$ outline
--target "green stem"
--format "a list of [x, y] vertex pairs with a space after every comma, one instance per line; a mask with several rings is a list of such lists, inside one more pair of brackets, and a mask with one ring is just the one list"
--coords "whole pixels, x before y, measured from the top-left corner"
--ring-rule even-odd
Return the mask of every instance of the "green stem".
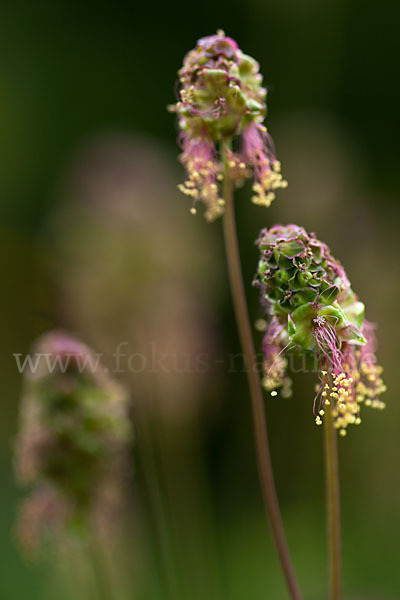
[[341, 596], [341, 537], [340, 514], [339, 476], [338, 465], [337, 440], [336, 430], [333, 425], [331, 406], [327, 406], [324, 428], [325, 430], [325, 459], [326, 481], [327, 521], [328, 545], [329, 587], [329, 600], [340, 600]]
[[239, 334], [244, 357], [250, 392], [258, 469], [260, 481], [266, 512], [268, 517], [281, 566], [291, 598], [295, 600], [301, 600], [302, 596], [298, 586], [288, 550], [274, 481], [264, 409], [264, 401], [257, 367], [257, 363], [247, 305], [243, 282], [236, 228], [232, 182], [229, 176], [229, 169], [226, 154], [226, 148], [223, 148], [224, 158], [224, 199], [225, 203], [224, 226], [224, 236], [230, 283]]
[[89, 542], [88, 555], [92, 570], [94, 583], [95, 585], [96, 600], [113, 600], [113, 591], [111, 582], [107, 571], [105, 558], [101, 548], [99, 540], [92, 538]]

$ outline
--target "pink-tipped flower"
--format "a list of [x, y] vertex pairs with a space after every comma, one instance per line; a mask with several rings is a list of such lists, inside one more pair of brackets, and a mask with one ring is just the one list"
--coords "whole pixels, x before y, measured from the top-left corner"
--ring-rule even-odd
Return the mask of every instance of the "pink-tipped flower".
[[112, 492], [114, 515], [120, 514], [123, 495], [123, 479], [125, 474], [121, 469], [132, 439], [132, 429], [129, 417], [129, 401], [125, 390], [110, 378], [96, 356], [85, 344], [60, 330], [43, 335], [35, 346], [35, 369], [25, 373], [25, 390], [21, 405], [20, 426], [15, 449], [15, 463], [17, 476], [21, 483], [30, 487], [30, 493], [22, 505], [18, 527], [18, 533], [22, 544], [30, 553], [39, 551], [44, 537], [54, 541], [60, 541], [59, 536], [76, 529], [80, 531], [91, 530], [100, 535], [100, 527], [107, 518], [107, 526], [111, 526], [110, 503], [103, 492], [110, 488]]
[[281, 395], [288, 398], [291, 394], [291, 380], [286, 374], [288, 364], [285, 352], [287, 344], [287, 337], [285, 328], [274, 315], [272, 316], [263, 339], [262, 348], [264, 356], [264, 377], [261, 383], [265, 389], [275, 395], [277, 388], [281, 388]]
[[319, 381], [314, 402], [317, 424], [321, 424], [325, 405], [334, 404], [332, 413], [341, 435], [345, 435], [347, 426], [362, 422], [359, 415], [361, 403], [380, 409], [385, 405], [378, 397], [386, 390], [381, 377], [382, 369], [376, 364], [374, 327], [364, 318], [364, 306], [353, 291], [343, 267], [332, 255], [327, 245], [319, 241], [314, 234], [309, 234], [302, 228], [295, 225], [278, 226], [262, 231], [257, 242], [261, 253], [256, 281], [261, 291], [263, 303], [271, 318], [263, 343], [265, 376], [263, 385], [275, 395], [275, 387], [287, 388], [285, 381], [285, 358], [288, 353], [300, 354], [312, 364], [316, 362], [319, 368]]
[[[216, 35], [201, 38], [194, 49], [185, 56], [183, 67], [179, 70], [180, 100], [170, 108], [177, 113], [180, 132], [180, 140], [183, 150], [180, 158], [187, 171], [187, 180], [179, 187], [182, 192], [192, 198], [193, 204], [191, 212], [196, 213], [195, 203], [201, 199], [206, 207], [206, 217], [210, 222], [223, 213], [224, 203], [220, 195], [220, 185], [224, 171], [220, 154], [223, 146], [226, 154], [230, 176], [238, 186], [247, 178], [254, 177], [253, 200], [256, 204], [269, 206], [274, 197], [274, 190], [287, 185], [280, 172], [280, 164], [275, 158], [272, 141], [263, 123], [266, 113], [266, 90], [262, 86], [262, 79], [257, 61], [242, 52], [235, 41], [225, 35], [223, 31], [218, 31]], [[231, 151], [231, 142], [238, 137], [238, 152]]]

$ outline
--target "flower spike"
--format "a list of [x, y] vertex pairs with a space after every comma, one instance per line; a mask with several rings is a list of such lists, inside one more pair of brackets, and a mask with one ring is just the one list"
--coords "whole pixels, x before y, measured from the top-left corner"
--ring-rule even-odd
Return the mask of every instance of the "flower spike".
[[320, 426], [324, 412], [324, 405], [331, 405], [335, 426], [344, 437], [348, 424], [361, 424], [360, 411], [361, 403], [381, 410], [386, 405], [378, 398], [386, 389], [381, 378], [382, 368], [376, 364], [374, 327], [364, 317], [364, 305], [352, 290], [350, 283], [342, 266], [332, 255], [327, 245], [319, 241], [314, 234], [309, 234], [302, 228], [295, 225], [283, 226], [279, 225], [262, 231], [257, 242], [261, 255], [255, 282], [260, 289], [263, 303], [271, 319], [263, 343], [265, 377], [263, 386], [270, 391], [282, 387], [282, 396], [287, 396], [289, 388], [286, 371], [288, 353], [301, 354], [311, 361], [316, 359], [319, 369], [319, 376], [314, 403], [315, 421]]
[[[239, 49], [237, 43], [219, 30], [216, 35], [201, 38], [194, 49], [187, 54], [182, 67], [178, 72], [180, 85], [180, 100], [169, 109], [177, 113], [180, 133], [179, 140], [183, 149], [180, 159], [187, 172], [187, 180], [178, 188], [193, 201], [191, 212], [196, 213], [195, 204], [202, 199], [206, 208], [205, 216], [208, 221], [212, 221], [224, 212], [224, 203], [220, 195], [220, 183], [223, 178], [223, 167], [220, 154], [222, 145], [226, 150], [231, 178], [238, 187], [248, 178], [253, 177], [253, 202], [258, 205], [269, 206], [274, 198], [276, 189], [287, 185], [280, 172], [280, 163], [276, 160], [271, 139], [263, 123], [267, 111], [266, 102], [267, 91], [263, 87], [258, 63]], [[238, 152], [230, 150], [232, 142], [238, 137]]]
[[31, 490], [20, 511], [18, 526], [18, 536], [25, 550], [32, 555], [39, 554], [45, 540], [62, 543], [65, 535], [74, 532], [92, 531], [109, 537], [119, 522], [124, 494], [125, 462], [133, 434], [129, 416], [129, 399], [124, 389], [110, 378], [94, 353], [84, 343], [61, 331], [53, 331], [42, 336], [35, 346], [36, 367], [25, 374], [25, 390], [21, 405], [20, 426], [15, 449], [15, 463], [18, 479]]

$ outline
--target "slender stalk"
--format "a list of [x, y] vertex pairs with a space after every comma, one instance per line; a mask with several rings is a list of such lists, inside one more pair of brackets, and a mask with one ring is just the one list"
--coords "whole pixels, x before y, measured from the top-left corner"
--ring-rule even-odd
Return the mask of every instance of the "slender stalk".
[[99, 541], [95, 539], [91, 539], [89, 543], [88, 554], [89, 562], [92, 568], [93, 580], [95, 587], [96, 600], [113, 600], [113, 595], [114, 597], [111, 581], [107, 572], [105, 558], [99, 545]]
[[236, 228], [232, 182], [230, 181], [228, 163], [224, 148], [224, 198], [225, 202], [224, 229], [225, 245], [231, 289], [239, 334], [244, 357], [250, 393], [251, 401], [257, 460], [260, 482], [266, 511], [270, 524], [281, 566], [290, 595], [293, 600], [301, 600], [302, 597], [291, 562], [285, 535], [274, 481], [264, 409], [264, 401], [257, 367], [257, 363], [247, 305], [243, 282]]
[[341, 596], [341, 537], [340, 514], [339, 476], [338, 467], [337, 437], [332, 418], [331, 406], [327, 406], [324, 428], [325, 432], [325, 459], [326, 481], [327, 521], [328, 547], [329, 587], [329, 600], [340, 600]]

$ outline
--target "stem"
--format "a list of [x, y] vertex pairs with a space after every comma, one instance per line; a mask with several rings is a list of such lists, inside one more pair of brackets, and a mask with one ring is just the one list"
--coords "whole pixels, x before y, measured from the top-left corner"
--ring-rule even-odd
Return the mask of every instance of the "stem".
[[258, 470], [265, 508], [268, 517], [281, 566], [290, 596], [294, 600], [301, 600], [302, 598], [292, 565], [287, 545], [274, 481], [264, 409], [264, 401], [258, 373], [256, 357], [243, 282], [236, 229], [232, 183], [229, 176], [229, 170], [225, 146], [224, 149], [224, 186], [223, 190], [225, 203], [224, 226], [225, 245], [231, 290], [240, 340], [244, 357], [250, 392]]
[[332, 418], [331, 406], [327, 406], [325, 420], [325, 458], [326, 480], [327, 520], [328, 546], [329, 588], [329, 600], [340, 600], [341, 596], [341, 537], [340, 514], [339, 476], [338, 467], [337, 437]]
[[95, 591], [97, 600], [113, 600], [113, 592], [112, 585], [107, 572], [105, 559], [100, 546], [98, 545], [100, 540], [91, 539], [89, 543], [90, 545], [88, 549], [89, 561], [91, 565], [95, 587]]

